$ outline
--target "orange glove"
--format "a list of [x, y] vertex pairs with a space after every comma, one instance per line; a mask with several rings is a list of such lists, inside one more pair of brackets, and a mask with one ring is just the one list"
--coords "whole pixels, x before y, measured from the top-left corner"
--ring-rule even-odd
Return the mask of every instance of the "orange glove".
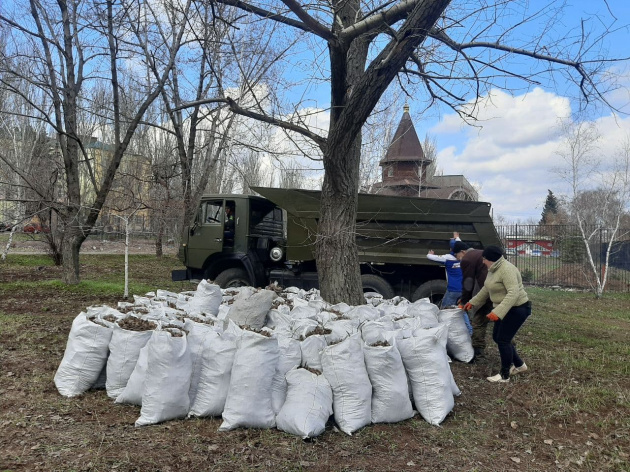
[[464, 305], [463, 310], [468, 311], [472, 310], [474, 308], [472, 304], [469, 302], [468, 302]]
[[489, 319], [487, 320], [489, 320], [493, 322], [499, 321], [499, 317], [495, 314], [492, 312], [485, 316]]

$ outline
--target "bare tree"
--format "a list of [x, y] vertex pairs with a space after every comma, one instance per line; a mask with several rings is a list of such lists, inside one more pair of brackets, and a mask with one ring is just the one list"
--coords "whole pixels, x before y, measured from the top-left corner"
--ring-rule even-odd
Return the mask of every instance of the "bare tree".
[[[568, 200], [570, 215], [577, 223], [586, 254], [586, 259], [592, 275], [587, 280], [593, 280], [592, 288], [597, 298], [601, 298], [607, 282], [611, 248], [618, 238], [621, 223], [626, 215], [630, 201], [630, 136], [619, 146], [619, 150], [612, 164], [607, 165], [599, 155], [599, 134], [592, 123], [580, 121], [573, 123], [567, 122], [563, 125], [562, 146], [558, 153], [564, 162], [564, 166], [555, 170], [568, 185], [570, 192]], [[603, 273], [597, 263], [600, 257], [602, 242], [608, 243], [603, 263]], [[602, 234], [605, 234], [605, 241], [602, 241]]]
[[[146, 110], [159, 94], [173, 65], [181, 43], [190, 2], [177, 5], [166, 2], [155, 12], [156, 3], [139, 5], [133, 2], [61, 0], [57, 2], [24, 0], [14, 2], [12, 10], [0, 16], [0, 25], [11, 30], [14, 39], [12, 55], [29, 57], [31, 62], [27, 75], [23, 72], [15, 76], [28, 81], [50, 99], [51, 106], [39, 110], [46, 123], [55, 134], [58, 152], [63, 162], [63, 176], [60, 180], [63, 198], [47, 200], [59, 220], [56, 230], [62, 250], [65, 283], [79, 282], [79, 253], [81, 246], [95, 225], [113, 182], [117, 169]], [[111, 138], [111, 148], [100, 164], [101, 176], [97, 178], [93, 164], [89, 157], [82, 129], [81, 111], [89, 109], [91, 83], [100, 83], [108, 85], [107, 136]], [[126, 67], [126, 62], [145, 61], [163, 73], [154, 81], [147, 82], [142, 75], [134, 75], [134, 67]], [[90, 199], [81, 192], [81, 166], [85, 167], [92, 190]], [[178, 17], [177, 27], [166, 31], [161, 28], [162, 14]], [[11, 93], [27, 98], [20, 89], [9, 86]], [[125, 100], [131, 90], [137, 100]], [[13, 73], [10, 68], [3, 69], [3, 73]]]

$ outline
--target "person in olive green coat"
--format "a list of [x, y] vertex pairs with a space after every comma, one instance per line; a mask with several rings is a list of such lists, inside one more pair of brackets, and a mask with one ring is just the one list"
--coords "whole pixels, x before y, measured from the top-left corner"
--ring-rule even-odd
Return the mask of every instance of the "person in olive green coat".
[[508, 382], [511, 374], [527, 371], [527, 366], [520, 357], [515, 346], [512, 341], [515, 335], [522, 325], [531, 314], [531, 304], [524, 289], [520, 272], [516, 267], [504, 258], [501, 249], [496, 246], [487, 246], [483, 252], [483, 262], [488, 268], [488, 273], [482, 289], [463, 307], [466, 311], [484, 304], [489, 297], [493, 305], [492, 312], [487, 315], [488, 320], [494, 322], [493, 333], [493, 339], [498, 346], [501, 359], [501, 370], [499, 374], [486, 378], [492, 382]]

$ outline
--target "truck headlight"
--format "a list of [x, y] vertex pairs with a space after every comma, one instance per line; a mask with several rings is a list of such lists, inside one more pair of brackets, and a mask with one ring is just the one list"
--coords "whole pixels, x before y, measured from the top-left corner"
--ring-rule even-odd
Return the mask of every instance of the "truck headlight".
[[284, 254], [283, 253], [283, 249], [279, 247], [275, 247], [271, 249], [270, 253], [270, 257], [272, 261], [277, 262], [281, 260]]

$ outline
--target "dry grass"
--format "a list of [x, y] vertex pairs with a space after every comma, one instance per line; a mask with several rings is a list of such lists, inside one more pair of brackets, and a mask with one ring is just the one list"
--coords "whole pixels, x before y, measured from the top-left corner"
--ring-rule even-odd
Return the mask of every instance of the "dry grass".
[[[134, 428], [140, 407], [116, 405], [101, 391], [93, 391], [74, 399], [62, 398], [51, 380], [62, 356], [72, 319], [88, 305], [116, 304], [122, 292], [122, 256], [83, 256], [81, 286], [66, 287], [55, 280], [61, 276], [56, 268], [16, 257], [0, 267], [0, 470], [40, 471], [168, 471], [191, 470], [242, 471], [266, 470], [307, 471], [380, 471], [384, 470], [489, 471], [523, 470], [532, 471], [630, 471], [630, 343], [630, 295], [610, 295], [598, 302], [589, 294], [530, 289], [535, 313], [518, 335], [519, 347], [531, 371], [515, 377], [510, 384], [496, 385], [487, 383], [484, 377], [497, 371], [499, 357], [491, 345], [487, 362], [473, 365], [454, 363], [451, 368], [463, 393], [456, 401], [454, 411], [440, 427], [432, 427], [419, 418], [391, 425], [371, 425], [348, 437], [330, 425], [321, 437], [308, 442], [275, 430], [238, 430], [218, 434], [219, 419], [178, 420], [151, 427]], [[170, 283], [169, 270], [180, 267], [173, 258], [156, 261], [152, 256], [132, 257], [132, 293], [140, 294], [159, 288], [175, 291], [188, 290], [191, 284]]]

